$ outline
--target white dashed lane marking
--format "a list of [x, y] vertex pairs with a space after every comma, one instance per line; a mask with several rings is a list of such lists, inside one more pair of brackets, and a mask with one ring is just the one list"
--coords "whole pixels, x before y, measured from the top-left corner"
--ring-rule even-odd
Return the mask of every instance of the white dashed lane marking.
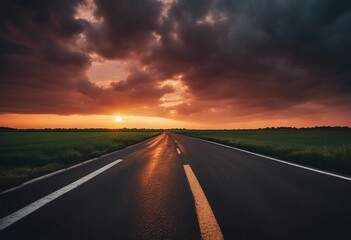
[[179, 148], [178, 149], [177, 147], [177, 152], [180, 156], [181, 152]]

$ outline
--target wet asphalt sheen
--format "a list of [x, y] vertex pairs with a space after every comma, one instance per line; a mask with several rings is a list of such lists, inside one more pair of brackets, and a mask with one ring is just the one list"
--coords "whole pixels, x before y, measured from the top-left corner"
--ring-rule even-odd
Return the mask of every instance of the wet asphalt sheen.
[[[7, 193], [0, 195], [0, 219], [69, 184], [119, 159], [123, 161], [42, 207], [0, 232], [0, 239], [164, 239], [200, 239], [200, 231], [193, 197], [182, 164], [190, 164], [206, 196], [220, 227], [225, 239], [281, 240], [288, 239], [351, 239], [351, 181], [330, 176], [291, 166], [253, 155], [177, 134], [167, 132], [131, 148], [122, 150], [89, 163], [44, 179]], [[181, 149], [181, 154], [177, 154], [177, 148]]]

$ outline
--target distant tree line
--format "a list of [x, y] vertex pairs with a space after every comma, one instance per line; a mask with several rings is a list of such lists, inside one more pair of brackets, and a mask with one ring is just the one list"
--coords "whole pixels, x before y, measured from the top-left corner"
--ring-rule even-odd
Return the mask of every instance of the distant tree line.
[[163, 131], [163, 129], [145, 128], [121, 128], [117, 129], [101, 128], [53, 128], [33, 129], [35, 128], [27, 129], [20, 129], [5, 127], [0, 127], [0, 132], [9, 132], [13, 131], [28, 132], [124, 132], [143, 131], [147, 132], [154, 131]]
[[183, 131], [190, 130], [201, 130], [212, 131], [210, 130], [217, 131], [247, 131], [258, 130], [262, 131], [269, 130], [347, 130], [351, 129], [350, 127], [346, 126], [324, 126], [304, 127], [300, 128], [294, 127], [287, 127], [281, 126], [283, 127], [267, 127], [263, 128], [247, 129], [195, 129], [177, 128], [173, 128], [170, 130], [179, 130]]
[[346, 129], [350, 129], [349, 127], [345, 126], [316, 126], [312, 127], [304, 127], [300, 128], [292, 127], [273, 127], [259, 128], [256, 130], [331, 130]]
[[[166, 129], [152, 128], [120, 128], [116, 129], [104, 128], [53, 128], [33, 129], [35, 128], [29, 129], [20, 129], [5, 127], [0, 127], [0, 132], [9, 132], [13, 131], [30, 132], [124, 132], [143, 131], [147, 132], [152, 131], [163, 131]], [[301, 130], [342, 130], [351, 129], [350, 127], [344, 126], [316, 126], [312, 127], [305, 127], [301, 128], [291, 127], [271, 127], [251, 129], [216, 129], [216, 130], [231, 131], [235, 131], [239, 130], [243, 131], [248, 130]], [[169, 130], [190, 130], [192, 129], [180, 128], [172, 128]], [[209, 130], [213, 130], [215, 129], [206, 129]]]

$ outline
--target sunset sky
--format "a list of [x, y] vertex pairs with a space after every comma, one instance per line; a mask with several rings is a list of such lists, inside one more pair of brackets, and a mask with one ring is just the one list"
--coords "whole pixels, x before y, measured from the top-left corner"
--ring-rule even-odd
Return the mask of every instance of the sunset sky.
[[[351, 126], [351, 1], [311, 0], [159, 0], [61, 0], [57, 1], [39, 0], [2, 0], [0, 6], [0, 126], [23, 128], [66, 127], [89, 127], [116, 128], [124, 127], [157, 128], [185, 127], [190, 128], [251, 128], [277, 126], [293, 126], [300, 127], [322, 125]], [[116, 121], [116, 116], [120, 116], [122, 121]]]

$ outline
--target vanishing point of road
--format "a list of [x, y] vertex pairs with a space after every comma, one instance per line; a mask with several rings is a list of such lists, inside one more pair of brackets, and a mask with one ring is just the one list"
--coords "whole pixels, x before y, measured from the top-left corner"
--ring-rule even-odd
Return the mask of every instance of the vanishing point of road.
[[163, 134], [128, 148], [101, 157], [85, 163], [0, 194], [0, 239], [172, 239], [251, 239], [255, 240], [314, 239], [351, 239], [351, 179], [287, 164], [262, 156], [201, 140], [165, 131]]

